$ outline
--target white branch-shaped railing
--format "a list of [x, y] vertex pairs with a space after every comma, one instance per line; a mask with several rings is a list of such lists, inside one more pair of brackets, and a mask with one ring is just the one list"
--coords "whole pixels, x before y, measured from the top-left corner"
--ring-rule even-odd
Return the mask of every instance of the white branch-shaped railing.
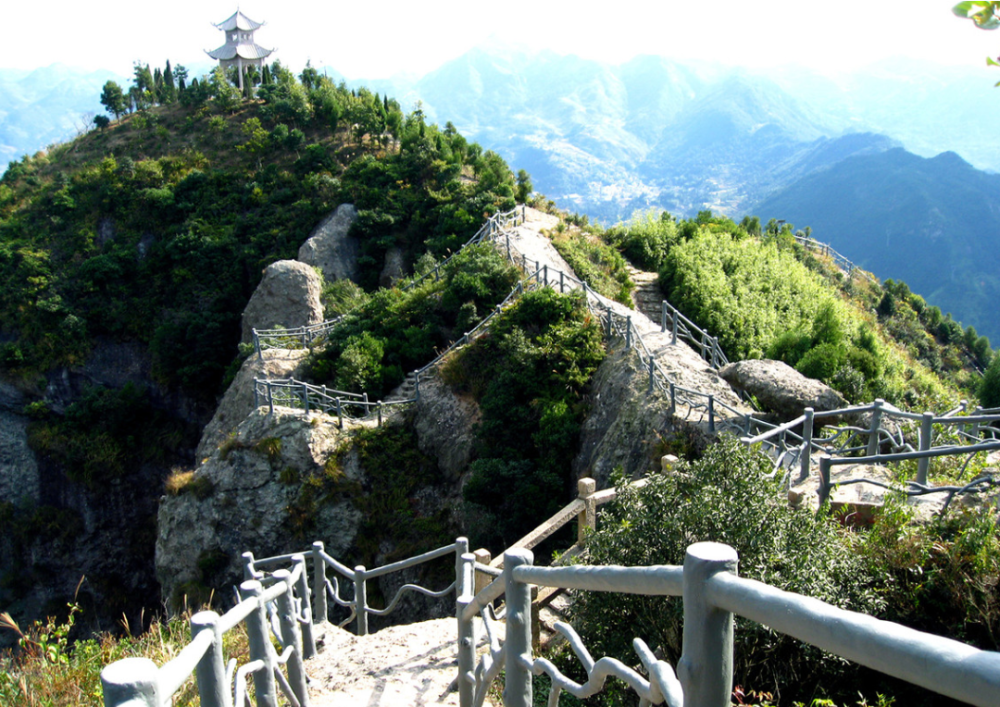
[[[948, 494], [947, 505], [955, 495], [985, 491], [997, 484], [993, 475], [983, 475], [966, 484], [931, 487], [928, 482], [931, 460], [938, 457], [967, 456], [958, 477], [962, 477], [969, 463], [977, 454], [1000, 449], [1000, 409], [977, 408], [973, 415], [964, 415], [966, 403], [939, 415], [929, 412], [919, 414], [901, 411], [877, 398], [872, 404], [819, 412], [807, 407], [804, 414], [779, 426], [773, 426], [751, 417], [753, 426], [770, 428], [754, 437], [746, 436], [741, 439], [746, 445], [761, 444], [768, 448], [777, 469], [799, 467], [799, 482], [811, 475], [814, 453], [819, 453], [820, 501], [826, 501], [832, 489], [830, 475], [832, 467], [844, 465], [886, 464], [917, 459], [916, 478], [908, 482], [904, 493], [913, 496], [939, 492]], [[824, 436], [816, 436], [816, 421], [835, 420], [870, 415], [869, 426], [859, 427], [845, 424], [829, 429]], [[840, 486], [861, 483], [889, 487], [885, 482], [869, 479], [853, 479], [839, 482]], [[904, 425], [916, 432], [916, 448], [905, 438]], [[944, 444], [934, 445], [935, 427], [940, 435], [950, 431]], [[894, 429], [888, 426], [890, 419], [900, 422]]]
[[[557, 707], [561, 690], [583, 698], [599, 693], [608, 677], [619, 678], [638, 695], [641, 705], [729, 707], [733, 688], [733, 617], [738, 615], [846, 659], [957, 700], [986, 707], [1000, 705], [1000, 654], [822, 603], [820, 601], [737, 576], [738, 555], [732, 548], [714, 542], [690, 545], [683, 566], [620, 567], [608, 566], [534, 567], [532, 552], [518, 548], [505, 552], [503, 575], [474, 596], [471, 591], [475, 557], [466, 554], [459, 582], [465, 590], [456, 601], [459, 626], [459, 694], [461, 707], [480, 705], [501, 664], [505, 674], [503, 707], [531, 707], [533, 700], [532, 675], [547, 673], [554, 681], [548, 707]], [[632, 643], [647, 674], [643, 676], [613, 657], [594, 660], [572, 628], [560, 626], [588, 677], [582, 685], [566, 678], [549, 661], [532, 656], [532, 586], [632, 594], [683, 597], [683, 645], [676, 675], [670, 665], [656, 658], [639, 638]], [[488, 606], [503, 594], [506, 602], [506, 629], [502, 647], [496, 624], [486, 623], [491, 634], [489, 651], [476, 663], [477, 615], [488, 613]]]
[[[267, 578], [267, 588], [258, 579], [249, 579], [240, 585], [241, 601], [223, 616], [211, 611], [201, 611], [190, 618], [192, 640], [177, 657], [160, 668], [148, 658], [127, 658], [108, 665], [100, 672], [106, 707], [162, 707], [171, 703], [173, 695], [195, 674], [202, 707], [243, 707], [246, 702], [246, 677], [252, 674], [257, 707], [278, 707], [278, 688], [289, 703], [297, 707], [309, 707], [309, 697], [303, 660], [317, 652], [312, 630], [313, 621], [303, 554], [288, 556], [293, 570], [281, 569]], [[227, 666], [223, 652], [223, 635], [245, 621], [249, 642], [250, 661], [237, 671], [235, 658]], [[278, 654], [271, 640], [272, 631], [282, 647], [282, 654]], [[268, 622], [269, 605], [277, 620]], [[288, 675], [280, 672], [283, 665]]]

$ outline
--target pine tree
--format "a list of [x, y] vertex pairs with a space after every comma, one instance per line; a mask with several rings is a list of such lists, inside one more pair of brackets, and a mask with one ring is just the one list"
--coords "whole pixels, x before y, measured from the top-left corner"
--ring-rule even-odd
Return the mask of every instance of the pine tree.
[[176, 88], [174, 76], [169, 59], [167, 60], [163, 76], [163, 91], [161, 97], [161, 102], [165, 104], [173, 103], [176, 99]]

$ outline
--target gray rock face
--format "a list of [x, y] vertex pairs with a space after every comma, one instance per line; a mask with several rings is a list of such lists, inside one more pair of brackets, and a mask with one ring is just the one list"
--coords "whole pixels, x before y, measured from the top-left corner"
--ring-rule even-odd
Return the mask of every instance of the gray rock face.
[[254, 409], [254, 378], [266, 379], [302, 378], [301, 366], [308, 353], [307, 349], [295, 350], [272, 349], [264, 352], [262, 361], [255, 353], [246, 360], [224, 395], [210, 422], [206, 425], [196, 451], [196, 459], [200, 461], [210, 456], [216, 449]]
[[356, 238], [348, 236], [348, 232], [358, 213], [352, 204], [342, 204], [319, 224], [304, 244], [299, 249], [298, 260], [309, 265], [319, 268], [327, 282], [345, 278], [356, 282], [358, 272], [357, 260], [360, 250], [360, 244]]
[[[343, 435], [330, 420], [314, 424], [302, 414], [278, 408], [271, 417], [263, 407], [251, 413], [240, 425], [228, 451], [217, 451], [195, 471], [194, 479], [209, 490], [200, 494], [187, 492], [162, 497], [157, 521], [156, 572], [165, 600], [178, 600], [190, 583], [222, 587], [239, 582], [241, 576], [240, 553], [250, 550], [258, 557], [307, 549], [312, 539], [322, 539], [331, 555], [342, 555], [353, 542], [361, 514], [350, 502], [327, 501], [315, 519], [315, 537], [307, 541], [295, 539], [289, 525], [289, 506], [299, 495], [301, 483], [289, 483], [289, 479], [322, 472], [323, 463], [343, 439]], [[346, 480], [362, 482], [361, 471], [347, 464], [343, 470]], [[205, 557], [223, 558], [206, 576]]]
[[380, 274], [379, 281], [380, 286], [386, 287], [390, 287], [404, 276], [404, 254], [402, 248], [394, 247], [388, 250], [386, 254], [383, 269]]
[[40, 481], [37, 460], [27, 441], [27, 432], [28, 418], [0, 408], [0, 502], [8, 502], [18, 504], [22, 501], [30, 499], [34, 504], [40, 500]]
[[458, 479], [470, 462], [474, 438], [473, 429], [480, 416], [478, 406], [473, 400], [459, 397], [435, 375], [421, 380], [420, 399], [417, 403], [413, 422], [420, 451], [437, 460], [440, 469], [447, 478]]
[[778, 415], [782, 421], [789, 421], [803, 414], [806, 406], [818, 411], [834, 410], [846, 406], [847, 402], [839, 393], [819, 381], [808, 378], [783, 362], [770, 360], [748, 360], [729, 364], [719, 371], [720, 376], [738, 390], [743, 390], [754, 396], [762, 406]]
[[683, 436], [686, 445], [705, 446], [708, 437], [694, 424], [689, 424], [671, 415], [669, 397], [657, 389], [651, 395], [647, 391], [647, 380], [635, 355], [619, 352], [605, 359], [592, 382], [591, 409], [581, 428], [579, 451], [571, 467], [578, 478], [588, 476], [596, 480], [599, 488], [606, 488], [612, 471], [619, 466], [628, 477], [638, 477], [661, 468], [662, 443]]
[[280, 327], [291, 328], [315, 324], [323, 321], [323, 308], [320, 301], [321, 281], [316, 271], [309, 265], [296, 261], [284, 260], [273, 263], [266, 268], [263, 278], [244, 310], [242, 321], [242, 342], [252, 342], [252, 330]]

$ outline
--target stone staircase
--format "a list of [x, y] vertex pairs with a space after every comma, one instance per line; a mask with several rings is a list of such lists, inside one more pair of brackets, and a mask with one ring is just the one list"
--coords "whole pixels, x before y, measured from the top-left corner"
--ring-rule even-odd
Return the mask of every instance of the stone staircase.
[[658, 274], [656, 273], [639, 270], [630, 265], [627, 265], [630, 278], [636, 287], [632, 293], [632, 299], [636, 310], [646, 315], [653, 322], [658, 324], [661, 320], [661, 309], [663, 298], [658, 285]]

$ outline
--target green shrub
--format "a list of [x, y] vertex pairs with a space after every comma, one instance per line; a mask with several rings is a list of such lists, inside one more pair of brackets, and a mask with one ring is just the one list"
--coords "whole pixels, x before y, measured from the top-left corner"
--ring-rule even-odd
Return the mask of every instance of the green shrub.
[[[675, 473], [653, 476], [642, 490], [619, 486], [619, 500], [603, 509], [597, 531], [588, 538], [589, 563], [630, 565], [682, 564], [687, 547], [700, 540], [727, 543], [739, 552], [739, 574], [846, 608], [869, 613], [881, 611], [883, 603], [869, 579], [849, 533], [828, 516], [787, 508], [778, 479], [769, 479], [771, 460], [729, 438], [709, 448], [701, 460], [675, 468]], [[782, 701], [808, 700], [820, 689], [835, 697], [857, 697], [857, 686], [845, 678], [852, 670], [840, 660], [824, 659], [821, 652], [749, 621], [737, 618], [735, 634], [735, 685], [782, 694]], [[678, 599], [590, 592], [576, 594], [572, 614], [593, 656], [611, 655], [636, 666], [631, 640], [637, 635], [663, 651], [664, 658], [676, 666], [681, 650], [682, 602]], [[606, 699], [602, 704], [629, 704], [619, 695]]]

